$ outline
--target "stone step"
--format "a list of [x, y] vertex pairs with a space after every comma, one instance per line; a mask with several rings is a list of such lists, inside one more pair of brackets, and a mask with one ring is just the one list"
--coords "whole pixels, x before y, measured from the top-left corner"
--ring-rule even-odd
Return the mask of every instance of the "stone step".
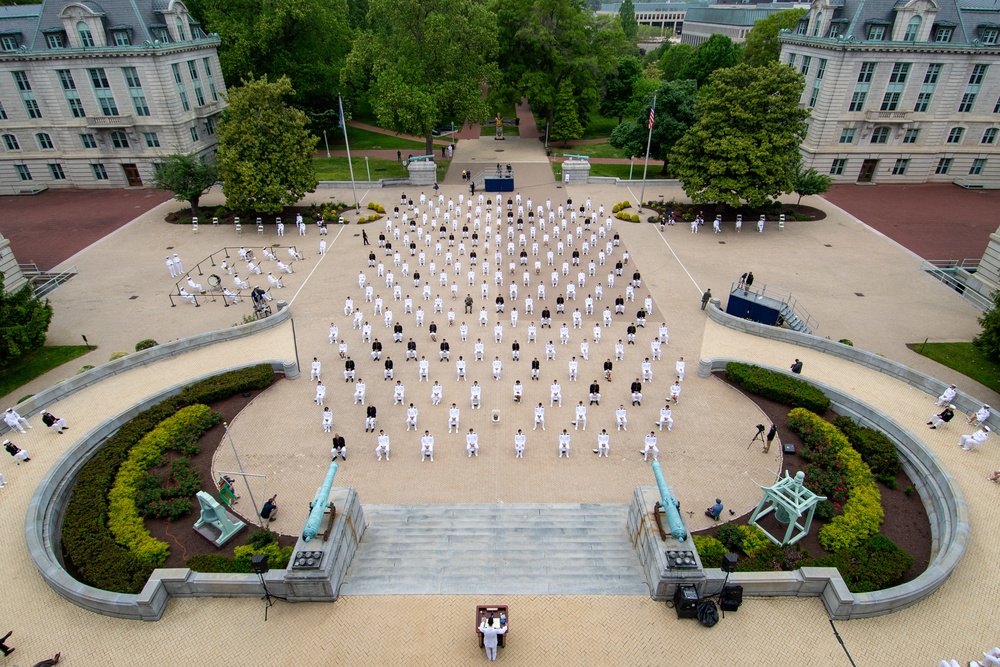
[[563, 504], [530, 504], [478, 505], [364, 506], [366, 530], [342, 585], [340, 595], [440, 594], [615, 594], [646, 595], [650, 594], [637, 555], [628, 538], [625, 526], [627, 505]]

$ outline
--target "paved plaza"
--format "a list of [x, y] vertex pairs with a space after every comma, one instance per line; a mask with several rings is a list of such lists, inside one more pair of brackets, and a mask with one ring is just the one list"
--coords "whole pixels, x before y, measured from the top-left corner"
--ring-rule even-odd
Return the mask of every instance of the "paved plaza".
[[[207, 280], [222, 249], [297, 246], [304, 256], [273, 296], [289, 302], [294, 320], [257, 336], [193, 352], [119, 375], [51, 407], [72, 426], [63, 439], [38, 427], [15, 439], [33, 458], [18, 467], [4, 460], [3, 577], [5, 612], [0, 618], [18, 649], [4, 664], [30, 664], [60, 649], [69, 665], [127, 664], [141, 644], [146, 664], [202, 664], [211, 650], [233, 665], [345, 661], [350, 664], [466, 664], [484, 659], [471, 628], [473, 605], [489, 601], [511, 605], [511, 632], [499, 659], [514, 665], [698, 664], [736, 659], [749, 664], [886, 665], [897, 663], [936, 665], [943, 656], [968, 661], [998, 642], [996, 601], [1000, 580], [992, 571], [1000, 541], [992, 501], [997, 489], [983, 478], [1000, 463], [995, 444], [967, 454], [955, 446], [960, 429], [921, 430], [933, 406], [932, 398], [876, 372], [796, 347], [739, 334], [709, 321], [698, 305], [706, 287], [724, 302], [730, 284], [750, 269], [759, 283], [790, 289], [819, 324], [816, 335], [842, 339], [933, 375], [989, 402], [1000, 397], [909, 350], [904, 344], [924, 340], [967, 340], [978, 331], [975, 310], [918, 268], [919, 259], [838, 209], [814, 198], [809, 204], [829, 211], [826, 220], [736, 233], [730, 222], [721, 233], [613, 221], [622, 243], [567, 304], [567, 316], [556, 315], [554, 301], [578, 267], [554, 286], [543, 254], [541, 275], [535, 275], [529, 239], [528, 287], [520, 264], [510, 276], [504, 235], [502, 285], [494, 284], [494, 242], [486, 253], [482, 231], [474, 286], [467, 285], [467, 257], [457, 277], [459, 299], [451, 300], [452, 266], [446, 288], [419, 266], [433, 293], [430, 303], [387, 261], [404, 290], [427, 312], [420, 328], [367, 263], [369, 249], [386, 262], [375, 241], [385, 222], [331, 228], [323, 257], [315, 226], [299, 238], [289, 224], [284, 238], [203, 225], [197, 234], [161, 221], [179, 202], [166, 202], [73, 258], [81, 273], [50, 296], [56, 312], [49, 338], [52, 344], [75, 344], [84, 333], [99, 349], [74, 363], [96, 365], [147, 336], [164, 342], [239, 322], [251, 309], [202, 298], [199, 308], [167, 299], [174, 286], [162, 257], [177, 252], [196, 281]], [[273, 607], [264, 626], [263, 604], [251, 599], [172, 600], [159, 623], [137, 623], [96, 616], [60, 599], [40, 580], [21, 540], [28, 499], [45, 471], [74, 440], [132, 403], [187, 378], [255, 359], [296, 357], [303, 369], [299, 379], [279, 381], [233, 420], [232, 434], [246, 470], [267, 476], [254, 483], [257, 497], [278, 493], [283, 508], [273, 528], [294, 535], [329, 462], [329, 442], [308, 376], [311, 358], [319, 357], [336, 430], [347, 438], [348, 454], [334, 483], [356, 488], [364, 505], [564, 503], [627, 504], [634, 486], [654, 483], [638, 449], [659, 413], [681, 355], [688, 364], [673, 431], [657, 432], [665, 475], [681, 501], [692, 531], [708, 525], [700, 510], [718, 496], [738, 515], [750, 511], [782, 462], [776, 448], [767, 456], [747, 445], [763, 415], [754, 405], [716, 378], [697, 378], [699, 358], [733, 357], [781, 367], [803, 358], [804, 374], [852, 393], [924, 437], [954, 475], [968, 500], [974, 536], [963, 560], [943, 588], [916, 607], [877, 619], [830, 623], [819, 599], [750, 599], [710, 630], [641, 595], [505, 595], [486, 598], [456, 595], [349, 595], [332, 604], [283, 604]], [[622, 187], [556, 185], [536, 141], [461, 141], [450, 174], [511, 161], [522, 200], [606, 207], [640, 194]], [[435, 461], [420, 463], [418, 436], [404, 427], [405, 408], [392, 405], [391, 384], [342, 309], [349, 295], [362, 310], [418, 412], [419, 433], [428, 428], [435, 435]], [[375, 437], [364, 432], [364, 405], [351, 403], [355, 384], [344, 382], [337, 346], [327, 340], [330, 321], [337, 324], [392, 446], [390, 463], [375, 460]], [[364, 272], [430, 363], [429, 382], [418, 382], [417, 370], [358, 290], [357, 273]], [[628, 386], [637, 376], [662, 321], [671, 333], [640, 406], [630, 406]], [[647, 295], [653, 312], [607, 383], [600, 368]], [[635, 299], [594, 344], [593, 327], [636, 269], [643, 277]], [[588, 406], [586, 431], [573, 429], [573, 408], [597, 378], [603, 390], [600, 406]], [[569, 315], [603, 281], [604, 297], [576, 330]], [[543, 302], [553, 311], [554, 329], [538, 329], [538, 342], [527, 343], [527, 325], [539, 321]], [[390, 210], [399, 202], [400, 189], [358, 193]], [[494, 299], [504, 290], [503, 343], [494, 343]], [[38, 392], [76, 369], [57, 369], [18, 392]], [[607, 271], [628, 250], [631, 260], [613, 289], [607, 287]], [[682, 198], [680, 189], [650, 182], [646, 199]], [[611, 433], [611, 456], [599, 459], [591, 452], [602, 427]], [[565, 427], [572, 436], [572, 456], [558, 459], [556, 434]], [[479, 457], [467, 457], [464, 434], [471, 427], [481, 436]], [[529, 436], [524, 459], [514, 459], [513, 434], [520, 427]], [[308, 202], [348, 198], [350, 189], [314, 192]], [[448, 406], [460, 407], [461, 433], [447, 433]], [[519, 321], [511, 327], [510, 280], [517, 281]], [[541, 400], [547, 429], [532, 430], [531, 410]], [[618, 432], [613, 411], [622, 403], [628, 411], [629, 430]], [[563, 407], [549, 405], [549, 387], [554, 379], [562, 385]], [[446, 201], [468, 193], [460, 182], [441, 186]], [[482, 385], [482, 410], [471, 410], [469, 384]], [[217, 452], [214, 469], [233, 470], [230, 449]], [[482, 261], [490, 261], [488, 300], [481, 300]], [[456, 380], [455, 359], [468, 359], [468, 381]], [[578, 382], [568, 381], [568, 361], [575, 354], [580, 362]], [[451, 345], [451, 361], [438, 361], [438, 344], [445, 337]], [[431, 384], [442, 384], [443, 404], [431, 405]], [[522, 405], [511, 398], [516, 378], [525, 386]], [[535, 298], [535, 316], [522, 312], [526, 292]], [[483, 340], [485, 361], [473, 361], [476, 337]], [[502, 378], [494, 382], [490, 361], [503, 359]], [[530, 381], [529, 363], [541, 359], [540, 380]], [[557, 359], [546, 362], [544, 343], [554, 339]], [[559, 345], [560, 323], [570, 326], [570, 344]], [[589, 361], [579, 360], [581, 338], [590, 341]], [[442, 294], [444, 315], [431, 312], [436, 293]], [[521, 361], [512, 361], [510, 342], [521, 342]], [[223, 202], [215, 191], [202, 200], [206, 207]], [[466, 293], [474, 298], [473, 315], [463, 313]], [[462, 319], [469, 325], [468, 342], [458, 340]], [[485, 304], [489, 326], [479, 327], [478, 313]], [[427, 333], [432, 319], [438, 323], [437, 343]], [[456, 325], [447, 326], [447, 309], [456, 310]], [[361, 228], [373, 246], [362, 247]], [[547, 297], [536, 298], [542, 280]], [[418, 200], [419, 187], [404, 192]]]

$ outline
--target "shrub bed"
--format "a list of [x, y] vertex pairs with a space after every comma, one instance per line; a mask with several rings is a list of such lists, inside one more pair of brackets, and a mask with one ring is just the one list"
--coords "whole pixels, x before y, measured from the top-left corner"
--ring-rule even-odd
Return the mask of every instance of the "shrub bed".
[[137, 503], [139, 488], [151, 467], [158, 465], [165, 450], [169, 448], [180, 449], [184, 441], [197, 443], [197, 438], [220, 420], [220, 416], [205, 405], [197, 404], [183, 408], [160, 424], [132, 447], [127, 458], [120, 467], [108, 497], [108, 526], [114, 539], [134, 554], [139, 561], [157, 566], [163, 563], [169, 552], [169, 545], [152, 537], [145, 527]]
[[[871, 470], [838, 429], [818, 416], [800, 407], [789, 412], [788, 426], [803, 439], [810, 456], [817, 455], [822, 456], [832, 453], [842, 465], [848, 493], [847, 501], [841, 509], [841, 514], [835, 517], [820, 530], [818, 537], [822, 547], [831, 552], [854, 548], [879, 531], [883, 518], [881, 496]], [[811, 484], [807, 473], [806, 484]]]
[[819, 390], [805, 381], [753, 365], [731, 362], [726, 365], [725, 375], [727, 379], [737, 384], [747, 391], [789, 406], [803, 408], [813, 412], [822, 413], [829, 409], [830, 399]]
[[132, 447], [164, 420], [188, 405], [212, 402], [241, 392], [266, 388], [273, 382], [274, 373], [269, 364], [261, 365], [221, 374], [189, 386], [176, 396], [169, 398], [141, 413], [120, 428], [81, 469], [75, 480], [72, 495], [67, 504], [62, 529], [62, 546], [69, 561], [84, 583], [106, 590], [124, 593], [139, 593], [154, 568], [149, 562], [143, 562], [114, 540], [108, 528], [108, 496], [119, 468], [126, 459]]
[[722, 563], [723, 557], [729, 550], [718, 539], [708, 536], [696, 535], [692, 535], [692, 540], [702, 562], [703, 567], [710, 568], [714, 568], [721, 567]]
[[901, 463], [898, 452], [893, 442], [883, 433], [875, 429], [860, 426], [848, 417], [841, 416], [835, 418], [832, 422], [846, 437], [853, 448], [857, 451], [879, 481], [885, 484], [890, 488], [895, 488], [896, 484], [895, 478], [901, 467]]
[[271, 569], [285, 569], [295, 547], [281, 547], [274, 532], [264, 529], [254, 531], [248, 536], [248, 544], [234, 548], [234, 558], [229, 558], [216, 554], [208, 554], [196, 556], [188, 559], [185, 563], [187, 567], [196, 572], [209, 573], [252, 573], [251, 560], [254, 555], [263, 554], [268, 557], [268, 564]]
[[913, 565], [914, 559], [885, 536], [873, 535], [854, 548], [841, 550], [829, 556], [804, 562], [803, 565], [819, 567], [837, 567], [851, 593], [862, 593], [880, 590], [891, 587], [899, 582], [905, 572]]

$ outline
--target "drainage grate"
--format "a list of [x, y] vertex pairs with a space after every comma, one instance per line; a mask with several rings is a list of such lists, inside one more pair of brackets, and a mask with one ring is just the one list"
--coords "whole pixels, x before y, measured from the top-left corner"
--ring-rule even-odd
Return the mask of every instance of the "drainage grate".
[[134, 295], [129, 297], [129, 300], [135, 300], [139, 298], [138, 295]]
[[834, 247], [830, 244], [824, 244], [824, 246], [829, 248], [830, 247]]
[[864, 297], [865, 295], [863, 293], [857, 292], [854, 294], [859, 297]]
[[726, 242], [724, 241], [720, 241], [717, 243], [722, 244], [726, 244]]

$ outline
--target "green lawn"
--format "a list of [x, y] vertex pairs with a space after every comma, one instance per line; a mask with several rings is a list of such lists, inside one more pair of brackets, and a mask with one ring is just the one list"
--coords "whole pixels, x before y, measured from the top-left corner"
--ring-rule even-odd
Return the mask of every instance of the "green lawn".
[[[494, 137], [496, 134], [496, 128], [495, 123], [489, 123], [487, 124], [481, 125], [481, 132], [480, 136], [487, 137]], [[503, 128], [504, 136], [510, 136], [515, 137], [519, 136], [519, 127], [508, 127], [506, 126]]]
[[[13, 392], [18, 388], [49, 371], [85, 354], [93, 349], [85, 346], [46, 346], [35, 352], [14, 360], [0, 370], [0, 396], [5, 396]], [[67, 371], [67, 375], [73, 375]]]
[[[313, 158], [313, 165], [319, 180], [338, 181], [350, 181], [350, 174], [346, 157], [336, 157], [332, 158]], [[375, 158], [368, 158], [368, 166], [370, 170], [371, 180], [376, 181], [382, 178], [405, 178], [409, 175], [407, 169], [400, 163], [394, 160]], [[364, 157], [352, 157], [351, 161], [354, 169], [354, 177], [356, 181], [368, 180], [368, 172]], [[437, 170], [438, 178], [443, 178], [450, 164], [450, 160], [443, 160], [439, 158], [434, 161], [438, 166]]]
[[609, 138], [611, 133], [618, 124], [617, 118], [606, 118], [601, 116], [596, 112], [594, 112], [585, 126], [583, 139]]
[[987, 358], [971, 343], [924, 343], [908, 344], [909, 348], [958, 372], [986, 386], [995, 391], [1000, 392], [1000, 365]]
[[[626, 164], [622, 165], [614, 164], [591, 164], [590, 176], [601, 177], [616, 177], [625, 180], [629, 179], [629, 171], [630, 165]], [[651, 180], [661, 178], [667, 178], [660, 175], [660, 165], [654, 167], [651, 163], [646, 179]], [[562, 178], [562, 172], [561, 163], [555, 162], [551, 163], [555, 179], [561, 182]], [[638, 180], [642, 178], [642, 162], [636, 161], [632, 174], [633, 179]]]
[[[422, 155], [425, 148], [425, 143], [406, 139], [401, 137], [383, 134], [349, 126], [347, 132], [351, 150], [358, 150], [399, 149], [412, 152], [419, 150]], [[331, 150], [344, 150], [343, 132], [339, 129], [336, 133], [327, 132]], [[320, 151], [325, 150], [325, 146], [321, 139], [318, 147]]]
[[592, 158], [622, 158], [626, 159], [629, 157], [623, 150], [613, 147], [609, 142], [566, 147], [555, 145], [550, 145], [554, 156], [562, 156], [566, 154], [579, 154], [586, 155]]

